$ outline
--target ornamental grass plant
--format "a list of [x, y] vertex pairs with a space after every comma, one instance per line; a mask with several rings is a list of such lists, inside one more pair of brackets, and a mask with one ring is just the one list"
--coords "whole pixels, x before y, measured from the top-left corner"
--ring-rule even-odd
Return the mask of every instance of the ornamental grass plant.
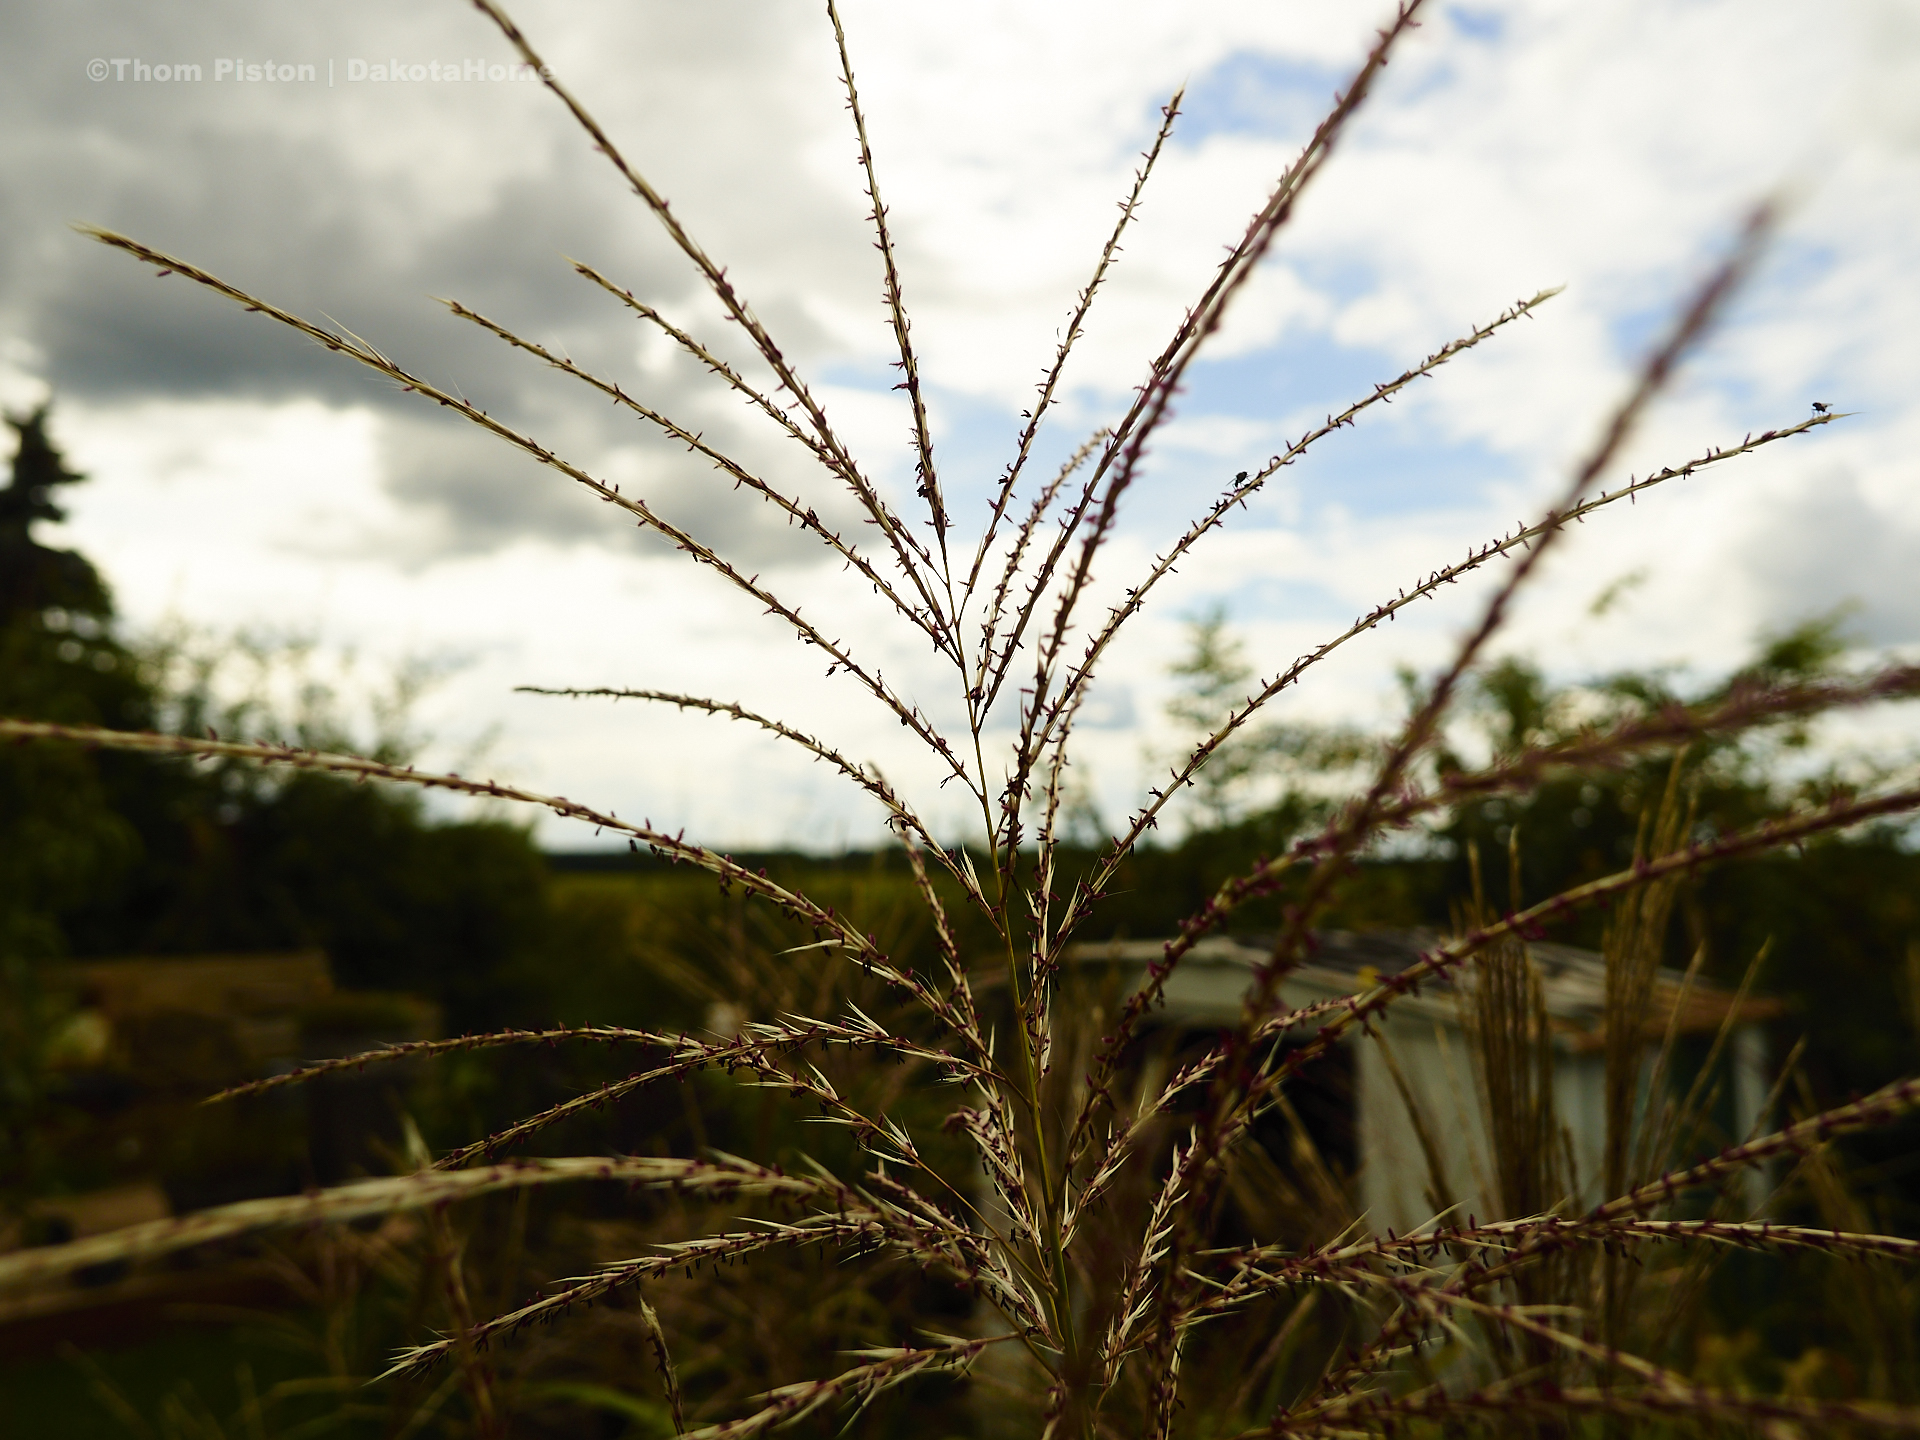
[[[1061, 859], [1075, 721], [1117, 635], [1233, 512], [1312, 448], [1549, 301], [1536, 293], [1374, 386], [1277, 454], [1248, 466], [1106, 607], [1091, 582], [1184, 383], [1428, 4], [1405, 0], [1143, 374], [1130, 404], [1051, 470], [1033, 460], [1071, 360], [1181, 110], [1174, 96], [1068, 321], [984, 513], [969, 527], [948, 505], [876, 164], [838, 11], [828, 3], [911, 429], [913, 496], [886, 494], [718, 260], [559, 78], [543, 82], [696, 272], [756, 361], [738, 366], [608, 275], [576, 268], [797, 446], [818, 485], [845, 489], [862, 518], [857, 535], [832, 527], [809, 492], [780, 484], [652, 406], [631, 381], [599, 374], [455, 301], [450, 313], [596, 392], [776, 509], [870, 590], [872, 625], [914, 632], [946, 665], [956, 726], [945, 726], [883, 675], [860, 635], [827, 630], [710, 540], [347, 332], [315, 323], [126, 235], [89, 229], [93, 239], [293, 331], [487, 431], [667, 541], [709, 582], [741, 591], [820, 660], [853, 702], [880, 707], [925, 749], [946, 794], [966, 797], [971, 834], [936, 834], [918, 797], [826, 736], [729, 700], [643, 688], [556, 692], [662, 703], [761, 728], [881, 806], [911, 873], [916, 913], [875, 918], [818, 899], [667, 828], [511, 785], [289, 745], [5, 720], [7, 738], [295, 768], [543, 808], [709, 875], [763, 927], [722, 965], [680, 955], [715, 988], [705, 1034], [592, 1025], [468, 1035], [347, 1057], [243, 1088], [291, 1085], [348, 1065], [560, 1043], [606, 1046], [631, 1060], [630, 1073], [394, 1174], [0, 1257], [0, 1285], [261, 1232], [443, 1208], [501, 1192], [612, 1182], [667, 1198], [625, 1234], [633, 1252], [484, 1312], [465, 1300], [394, 1360], [388, 1376], [460, 1375], [473, 1434], [513, 1434], [495, 1360], [623, 1305], [655, 1368], [630, 1386], [679, 1435], [746, 1437], [809, 1417], [838, 1425], [891, 1388], [946, 1377], [954, 1427], [1065, 1436], [1617, 1433], [1648, 1422], [1771, 1434], [1920, 1430], [1913, 1405], [1703, 1385], [1675, 1363], [1660, 1309], [1684, 1302], [1697, 1267], [1732, 1249], [1817, 1252], [1872, 1270], [1889, 1296], [1920, 1243], [1864, 1229], [1820, 1158], [1835, 1136], [1891, 1124], [1920, 1104], [1920, 1078], [1714, 1146], [1700, 1107], [1643, 1105], [1641, 1034], [1676, 888], [1702, 870], [1920, 810], [1912, 781], [1844, 789], [1742, 830], [1693, 825], [1674, 790], [1627, 868], [1560, 894], [1473, 904], [1411, 967], [1305, 1009], [1279, 998], [1349, 875], [1384, 844], [1493, 798], [1920, 691], [1916, 668], [1744, 682], [1706, 703], [1645, 706], [1472, 766], [1443, 755], [1443, 728], [1568, 524], [1844, 419], [1828, 408], [1755, 435], [1717, 437], [1637, 478], [1617, 473], [1622, 449], [1755, 264], [1774, 222], [1763, 205], [1676, 314], [1546, 511], [1403, 589], [1256, 685], [1083, 864]], [[1447, 662], [1416, 686], [1404, 723], [1361, 760], [1362, 782], [1294, 842], [1220, 886], [1130, 993], [1094, 994], [1072, 951], [1130, 855], [1223, 750], [1330, 655], [1462, 577], [1492, 576]], [[1253, 1138], [1330, 1056], [1403, 999], [1451, 982], [1469, 1013], [1495, 1147], [1499, 1216], [1438, 1212], [1414, 1234], [1375, 1233], [1303, 1141], [1283, 1168]], [[834, 1355], [791, 1346], [796, 1366], [751, 1388], [712, 1377], [712, 1313], [754, 1305], [753, 1277], [821, 1261], [919, 1272], [942, 1301], [913, 1312], [901, 1342]], [[1577, 1205], [1554, 1152], [1547, 1031], [1525, 947], [1563, 920], [1609, 906], [1607, 1198]], [[763, 1091], [784, 1119], [824, 1124], [810, 1164], [688, 1145], [688, 1153], [526, 1155], [537, 1136], [706, 1071]], [[1281, 920], [1233, 1023], [1200, 1050], [1141, 1064], [1157, 1001], [1196, 947], [1250, 905], [1279, 897]], [[1749, 1177], [1812, 1163], [1830, 1228], [1784, 1226], [1753, 1212]], [[550, 75], [535, 45], [492, 0], [475, 2], [529, 66]]]

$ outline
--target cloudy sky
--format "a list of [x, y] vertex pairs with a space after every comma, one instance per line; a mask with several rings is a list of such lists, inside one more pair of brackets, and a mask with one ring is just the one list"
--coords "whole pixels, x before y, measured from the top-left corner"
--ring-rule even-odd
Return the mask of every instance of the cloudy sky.
[[[90, 476], [60, 537], [100, 563], [135, 629], [253, 627], [359, 656], [363, 672], [426, 659], [447, 673], [417, 715], [442, 763], [487, 740], [487, 770], [733, 846], [869, 842], [880, 817], [822, 767], [724, 721], [511, 694], [514, 684], [644, 686], [730, 698], [791, 717], [913, 786], [930, 779], [891, 718], [753, 607], [574, 486], [281, 328], [73, 234], [74, 220], [127, 232], [315, 320], [330, 319], [648, 501], [807, 609], [937, 717], [958, 716], [952, 675], [807, 542], [633, 419], [448, 315], [431, 297], [453, 297], [593, 367], [857, 530], [834, 482], [566, 263], [586, 260], [734, 357], [745, 353], [658, 226], [538, 85], [356, 80], [375, 65], [503, 66], [511, 52], [469, 5], [76, 2], [0, 13], [0, 398], [15, 409], [54, 394], [57, 436]], [[1080, 773], [1108, 815], [1123, 814], [1169, 749], [1166, 673], [1192, 617], [1223, 604], [1257, 665], [1270, 673], [1394, 590], [1547, 503], [1664, 321], [1758, 197], [1786, 193], [1789, 221], [1728, 321], [1623, 457], [1619, 479], [1836, 405], [1854, 417], [1590, 521], [1553, 561], [1505, 643], [1568, 676], [1629, 664], [1724, 669], [1766, 632], [1843, 606], [1864, 649], [1920, 643], [1920, 410], [1920, 11], [1900, 0], [1436, 1], [1181, 398], [1098, 577], [1117, 591], [1239, 470], [1520, 296], [1567, 286], [1539, 315], [1318, 449], [1194, 556], [1113, 656], [1085, 719]], [[963, 536], [977, 523], [1056, 338], [1170, 92], [1186, 87], [1186, 113], [1075, 363], [1043, 458], [1056, 458], [1113, 415], [1364, 49], [1384, 7], [1352, 1], [848, 4], [844, 8], [929, 390], [944, 483]], [[515, 18], [746, 295], [902, 510], [911, 506], [911, 459], [829, 27], [812, 3], [524, 0]], [[1392, 709], [1397, 665], [1433, 666], [1474, 609], [1465, 586], [1353, 646], [1289, 701], [1288, 716], [1379, 719]], [[958, 799], [925, 786], [924, 809], [959, 827]], [[237, 79], [269, 61], [312, 80]], [[548, 844], [591, 840], [548, 821]]]

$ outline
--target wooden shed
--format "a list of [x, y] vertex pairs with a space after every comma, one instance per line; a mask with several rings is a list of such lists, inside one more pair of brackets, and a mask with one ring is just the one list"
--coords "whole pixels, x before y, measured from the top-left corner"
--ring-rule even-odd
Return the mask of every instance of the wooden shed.
[[[1410, 1230], [1432, 1219], [1431, 1169], [1420, 1139], [1421, 1126], [1444, 1164], [1456, 1204], [1479, 1216], [1494, 1216], [1487, 1118], [1474, 1052], [1454, 986], [1440, 980], [1395, 1003], [1376, 1027], [1385, 1046], [1358, 1031], [1342, 1042], [1332, 1062], [1344, 1078], [1336, 1102], [1349, 1107], [1347, 1161], [1355, 1168], [1356, 1198], [1374, 1232]], [[1554, 1102], [1576, 1198], [1582, 1206], [1598, 1201], [1605, 1139], [1605, 962], [1596, 951], [1538, 942], [1528, 946], [1552, 1034]], [[1777, 1002], [1736, 997], [1663, 969], [1654, 978], [1651, 1018], [1641, 1038], [1647, 1076], [1670, 1025], [1677, 1035], [1712, 1037], [1731, 1018], [1729, 1053], [1731, 1081], [1722, 1111], [1727, 1130], [1744, 1137], [1766, 1101], [1767, 1044], [1762, 1022], [1778, 1011]], [[1253, 970], [1268, 958], [1268, 947], [1250, 938], [1212, 937], [1200, 942], [1168, 979], [1164, 1006], [1152, 1013], [1151, 1025], [1201, 1033], [1238, 1023]], [[1380, 977], [1400, 972], [1442, 938], [1436, 931], [1317, 932], [1310, 962], [1293, 970], [1281, 984], [1280, 1002], [1295, 1009], [1371, 988]], [[1160, 940], [1081, 944], [1073, 955], [1084, 979], [1107, 978], [1110, 992], [1135, 989], [1164, 948]]]

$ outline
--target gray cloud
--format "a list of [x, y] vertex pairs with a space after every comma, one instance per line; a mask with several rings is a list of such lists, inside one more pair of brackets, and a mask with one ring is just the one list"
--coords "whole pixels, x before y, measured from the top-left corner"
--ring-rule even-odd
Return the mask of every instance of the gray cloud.
[[[473, 553], [526, 534], [564, 540], [619, 533], [602, 506], [480, 434], [459, 432], [381, 379], [176, 277], [165, 279], [67, 229], [77, 219], [125, 231], [317, 321], [332, 316], [427, 378], [456, 389], [590, 468], [635, 458], [661, 508], [755, 563], [800, 560], [814, 551], [761, 507], [739, 503], [684, 451], [640, 433], [641, 423], [447, 313], [427, 297], [451, 295], [617, 379], [755, 465], [784, 455], [690, 363], [636, 375], [640, 330], [632, 315], [568, 270], [563, 254], [590, 260], [655, 304], [685, 307], [696, 295], [690, 269], [550, 97], [532, 86], [357, 87], [89, 82], [84, 65], [95, 56], [198, 62], [207, 78], [218, 55], [324, 60], [361, 54], [509, 59], [499, 38], [464, 6], [400, 14], [370, 3], [315, 7], [221, 3], [185, 8], [97, 2], [11, 9], [0, 20], [5, 86], [0, 101], [0, 329], [26, 343], [54, 392], [106, 403], [217, 396], [375, 406], [383, 415], [385, 478], [393, 496], [422, 513], [407, 553]], [[870, 295], [866, 247], [831, 244], [857, 215], [857, 195], [820, 196], [801, 175], [760, 186], [690, 168], [672, 142], [687, 125], [796, 130], [780, 77], [792, 17], [773, 7], [744, 7], [733, 27], [663, 2], [626, 8], [597, 46], [533, 4], [519, 18], [584, 93], [611, 99], [606, 121], [647, 161], [657, 157], [679, 209], [719, 220], [716, 253], [745, 273], [801, 259], [812, 290]], [[825, 339], [793, 295], [771, 294], [759, 306], [794, 355], [819, 358]], [[643, 92], [597, 56], [639, 55], [653, 80]], [[809, 498], [832, 510], [832, 486]]]
[[381, 431], [382, 459], [390, 492], [420, 519], [401, 534], [366, 538], [369, 547], [415, 562], [447, 554], [488, 550], [531, 533], [552, 539], [584, 539], [607, 534], [611, 528], [606, 506], [567, 479], [460, 419], [437, 415], [396, 413], [385, 418]]
[[1763, 604], [1763, 618], [1771, 629], [1785, 628], [1816, 616], [1845, 611], [1847, 631], [1871, 645], [1898, 645], [1920, 640], [1920, 590], [1912, 581], [1920, 569], [1920, 533], [1876, 505], [1851, 470], [1827, 471], [1816, 484], [1755, 522], [1753, 539], [1744, 554], [1748, 575]]

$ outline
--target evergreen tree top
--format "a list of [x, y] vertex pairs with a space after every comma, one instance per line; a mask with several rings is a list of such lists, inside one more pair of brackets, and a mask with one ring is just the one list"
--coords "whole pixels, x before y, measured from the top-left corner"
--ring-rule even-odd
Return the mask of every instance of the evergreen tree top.
[[54, 608], [106, 618], [113, 608], [107, 586], [93, 566], [78, 554], [41, 545], [31, 531], [36, 522], [64, 520], [65, 513], [52, 497], [56, 487], [81, 481], [86, 477], [69, 469], [47, 433], [47, 404], [27, 415], [5, 417], [19, 439], [8, 485], [0, 491], [0, 625], [8, 625], [21, 617]]

